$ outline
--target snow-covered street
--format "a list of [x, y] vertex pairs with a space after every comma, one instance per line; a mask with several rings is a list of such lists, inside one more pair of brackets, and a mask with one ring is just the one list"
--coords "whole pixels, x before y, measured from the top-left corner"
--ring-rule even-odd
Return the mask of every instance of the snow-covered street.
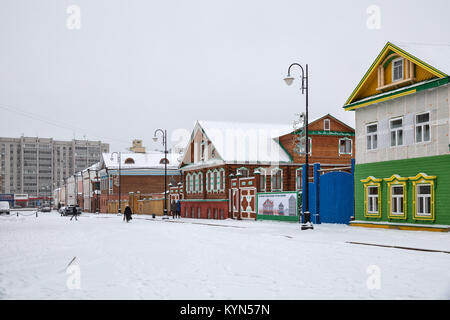
[[[124, 223], [121, 216], [103, 214], [97, 215], [84, 213], [76, 222], [55, 212], [16, 217], [13, 211], [10, 216], [0, 216], [0, 299], [450, 299], [450, 254], [358, 245], [346, 243], [350, 241], [450, 251], [450, 234], [442, 233], [358, 228], [344, 225], [316, 225], [314, 231], [301, 231], [298, 224], [266, 221], [201, 220], [193, 219], [167, 220], [153, 219], [149, 216], [135, 216], [130, 224]], [[75, 258], [70, 267], [79, 267], [79, 289], [70, 288], [75, 273], [67, 273], [67, 266]]]

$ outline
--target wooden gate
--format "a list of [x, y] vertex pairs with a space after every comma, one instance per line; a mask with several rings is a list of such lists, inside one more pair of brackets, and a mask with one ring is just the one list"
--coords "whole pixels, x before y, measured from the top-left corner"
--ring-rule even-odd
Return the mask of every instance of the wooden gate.
[[255, 185], [256, 187], [256, 181], [254, 177], [246, 177], [244, 178], [235, 178], [231, 180], [231, 186], [229, 199], [230, 205], [230, 211], [234, 219], [256, 219], [256, 195], [257, 191]]

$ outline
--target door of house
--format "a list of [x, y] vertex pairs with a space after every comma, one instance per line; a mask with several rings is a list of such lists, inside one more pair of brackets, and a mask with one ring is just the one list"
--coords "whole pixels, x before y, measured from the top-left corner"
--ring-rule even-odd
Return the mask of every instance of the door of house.
[[257, 190], [255, 186], [256, 181], [254, 177], [247, 177], [243, 178], [238, 178], [232, 179], [231, 183], [232, 187], [230, 191], [230, 202], [231, 210], [233, 218], [256, 219], [256, 196]]
[[256, 188], [243, 188], [241, 189], [240, 190], [240, 204], [241, 218], [255, 219], [256, 215]]

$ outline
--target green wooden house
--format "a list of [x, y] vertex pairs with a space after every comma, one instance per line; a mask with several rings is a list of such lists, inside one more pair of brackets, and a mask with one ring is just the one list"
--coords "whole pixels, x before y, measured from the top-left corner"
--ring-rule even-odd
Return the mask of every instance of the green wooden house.
[[355, 127], [356, 141], [355, 160], [355, 220], [350, 224], [358, 226], [439, 231], [448, 231], [450, 224], [450, 128], [449, 123], [450, 105], [449, 101], [450, 45], [402, 44], [387, 43], [345, 103], [344, 108], [355, 112]]

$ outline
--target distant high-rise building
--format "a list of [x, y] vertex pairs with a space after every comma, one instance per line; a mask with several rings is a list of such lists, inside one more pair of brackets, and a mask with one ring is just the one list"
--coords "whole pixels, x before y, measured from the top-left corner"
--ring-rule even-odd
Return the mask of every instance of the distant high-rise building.
[[38, 199], [44, 197], [51, 196], [52, 190], [59, 187], [63, 184], [63, 179], [68, 177], [86, 168], [99, 161], [102, 153], [109, 152], [109, 145], [100, 141], [77, 140], [67, 141], [54, 140], [50, 138], [25, 137], [15, 138], [0, 138], [0, 193], [21, 193], [28, 194], [30, 199], [29, 204], [33, 205], [33, 199]]

